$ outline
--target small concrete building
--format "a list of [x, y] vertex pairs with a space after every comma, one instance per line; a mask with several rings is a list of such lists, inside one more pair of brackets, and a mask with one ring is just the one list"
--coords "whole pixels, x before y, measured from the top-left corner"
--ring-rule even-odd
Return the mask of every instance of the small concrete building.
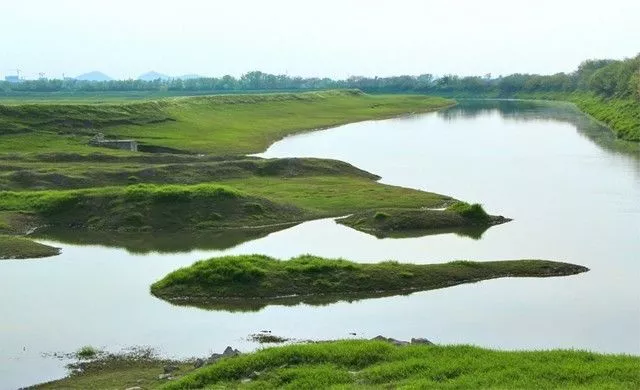
[[90, 145], [115, 149], [126, 150], [136, 152], [138, 151], [138, 142], [134, 140], [111, 140], [105, 139], [103, 133], [99, 133], [89, 141]]

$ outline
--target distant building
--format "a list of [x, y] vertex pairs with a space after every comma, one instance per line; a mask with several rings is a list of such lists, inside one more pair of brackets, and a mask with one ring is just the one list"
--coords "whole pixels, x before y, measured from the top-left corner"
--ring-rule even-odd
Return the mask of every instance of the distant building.
[[5, 80], [6, 82], [17, 83], [21, 81], [19, 77], [20, 76], [15, 75], [11, 75], [9, 76], [5, 76]]
[[138, 145], [137, 141], [133, 140], [110, 140], [106, 139], [102, 133], [97, 133], [89, 142], [90, 145], [109, 148], [116, 149], [126, 150], [136, 152], [138, 151]]

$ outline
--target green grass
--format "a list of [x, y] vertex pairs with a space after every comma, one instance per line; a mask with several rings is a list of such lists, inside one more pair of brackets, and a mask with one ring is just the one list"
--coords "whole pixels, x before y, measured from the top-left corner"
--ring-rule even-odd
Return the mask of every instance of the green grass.
[[274, 299], [293, 296], [300, 297], [320, 295], [357, 295], [368, 294], [379, 295], [435, 289], [475, 281], [504, 277], [542, 277], [570, 275], [588, 271], [585, 267], [565, 263], [537, 260], [523, 260], [488, 262], [459, 261], [443, 264], [422, 265], [418, 264], [402, 264], [392, 261], [375, 264], [361, 264], [339, 259], [326, 259], [307, 255], [283, 261], [260, 255], [244, 255], [216, 258], [197, 262], [190, 266], [172, 272], [151, 286], [151, 293], [163, 299], [185, 303], [235, 299]]
[[167, 382], [167, 379], [159, 379], [160, 375], [164, 374], [164, 367], [171, 366], [176, 369], [171, 371], [171, 376], [178, 377], [192, 371], [194, 367], [192, 361], [176, 361], [158, 358], [152, 351], [144, 349], [137, 349], [131, 352], [120, 354], [106, 354], [97, 352], [92, 356], [80, 357], [80, 362], [72, 363], [69, 368], [73, 371], [66, 378], [36, 385], [28, 388], [33, 389], [72, 389], [76, 390], [97, 389], [115, 389], [119, 390], [137, 387], [145, 389], [156, 388]]
[[[363, 120], [388, 117], [410, 112], [430, 111], [452, 105], [453, 101], [437, 97], [394, 95], [368, 95], [352, 90], [315, 92], [242, 95], [223, 95], [167, 98], [162, 100], [126, 103], [84, 104], [46, 103], [40, 104], [0, 105], [0, 153], [19, 152], [70, 151], [87, 154], [97, 150], [85, 144], [93, 133], [102, 132], [109, 137], [132, 138], [146, 144], [215, 155], [232, 155], [256, 153], [265, 150], [271, 143], [291, 133]], [[51, 142], [51, 147], [47, 149], [48, 143], [41, 139]]]
[[91, 359], [96, 357], [100, 352], [101, 351], [92, 346], [88, 345], [80, 348], [75, 354], [78, 359]]
[[[452, 202], [451, 197], [399, 187], [383, 185], [373, 180], [377, 177], [347, 164], [322, 160], [306, 161], [305, 160], [240, 161], [245, 170], [233, 170], [245, 178], [222, 180], [215, 183], [191, 185], [159, 185], [147, 184], [67, 190], [11, 191], [0, 192], [0, 212], [13, 212], [34, 213], [41, 219], [42, 223], [52, 227], [103, 231], [108, 230], [131, 231], [187, 231], [233, 227], [255, 227], [274, 224], [299, 222], [321, 217], [338, 216], [375, 207], [438, 207]], [[231, 164], [226, 168], [239, 166]], [[170, 178], [169, 173], [162, 174]]]
[[60, 249], [38, 243], [27, 238], [15, 236], [0, 235], [0, 260], [5, 259], [22, 259], [46, 257], [54, 256], [60, 254]]
[[[114, 157], [113, 160], [99, 161], [107, 156], [93, 156], [93, 158], [82, 158], [73, 154], [65, 156], [49, 156], [49, 161], [34, 161], [8, 160], [4, 170], [0, 168], [0, 190], [51, 189], [63, 189], [108, 186], [117, 186], [141, 183], [168, 184], [188, 184], [245, 178], [252, 176], [266, 178], [283, 178], [330, 176], [354, 177], [371, 180], [379, 177], [340, 161], [309, 158], [263, 159], [248, 157], [225, 160], [213, 160], [193, 158], [180, 160], [172, 156], [133, 160]], [[68, 161], [76, 158], [80, 161]]]
[[463, 389], [543, 389], [560, 388], [583, 389], [631, 389], [640, 387], [640, 357], [620, 355], [605, 355], [580, 351], [555, 350], [551, 351], [498, 351], [469, 346], [442, 346], [412, 345], [399, 347], [382, 341], [358, 341], [339, 341], [268, 348], [254, 353], [222, 360], [212, 365], [201, 368], [162, 386], [165, 390], [214, 388], [297, 389], [337, 388], [344, 389], [404, 388]]
[[441, 207], [456, 200], [447, 196], [413, 189], [382, 184], [365, 178], [332, 176], [296, 177], [284, 179], [265, 177], [249, 177], [241, 179], [220, 180], [221, 184], [228, 185], [243, 191], [249, 191], [253, 194], [266, 197], [274, 201], [293, 204], [305, 208], [315, 210], [337, 216], [368, 209], [394, 207], [400, 208]]
[[[146, 389], [221, 389], [225, 388], [284, 389], [320, 389], [324, 388], [357, 389], [399, 388], [454, 389], [635, 389], [640, 387], [640, 358], [636, 356], [603, 354], [571, 350], [529, 351], [499, 351], [464, 345], [420, 345], [396, 346], [384, 341], [349, 340], [287, 345], [263, 349], [256, 352], [223, 359], [195, 370], [189, 361], [170, 361], [148, 356], [110, 355], [93, 361], [74, 364], [79, 370], [63, 379], [37, 385], [33, 389], [124, 389], [137, 386]], [[172, 380], [158, 379], [167, 364], [175, 367]]]
[[291, 205], [279, 204], [263, 198], [250, 195], [226, 186], [211, 184], [201, 184], [188, 186], [166, 185], [134, 185], [122, 187], [105, 187], [79, 190], [7, 192], [0, 192], [0, 210], [9, 211], [31, 212], [36, 214], [45, 225], [55, 228], [66, 228], [86, 230], [149, 231], [187, 231], [239, 227], [254, 227], [270, 224], [298, 222], [316, 217], [317, 215]]
[[580, 95], [572, 98], [571, 101], [575, 103], [579, 109], [587, 113], [593, 117], [609, 126], [616, 134], [618, 138], [629, 141], [640, 142], [640, 102], [634, 99], [603, 99], [598, 97], [585, 95]]

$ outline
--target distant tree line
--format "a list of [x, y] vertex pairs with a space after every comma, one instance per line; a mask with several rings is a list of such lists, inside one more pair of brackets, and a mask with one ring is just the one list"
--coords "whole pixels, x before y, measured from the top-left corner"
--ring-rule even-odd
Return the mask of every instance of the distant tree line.
[[449, 75], [438, 77], [428, 74], [416, 76], [372, 77], [353, 76], [345, 80], [335, 80], [328, 78], [308, 78], [269, 74], [258, 71], [249, 72], [238, 78], [228, 75], [219, 78], [213, 77], [145, 81], [141, 80], [86, 81], [70, 79], [61, 80], [57, 79], [26, 80], [19, 83], [0, 82], [0, 94], [10, 94], [34, 92], [84, 92], [129, 91], [223, 92], [240, 91], [280, 91], [354, 88], [373, 93], [425, 93], [447, 95], [465, 94], [474, 95], [511, 96], [518, 93], [535, 93], [589, 91], [606, 98], [635, 98], [640, 100], [640, 54], [635, 57], [623, 60], [586, 60], [573, 73], [559, 73], [552, 75], [515, 74], [493, 78], [489, 75], [464, 77]]

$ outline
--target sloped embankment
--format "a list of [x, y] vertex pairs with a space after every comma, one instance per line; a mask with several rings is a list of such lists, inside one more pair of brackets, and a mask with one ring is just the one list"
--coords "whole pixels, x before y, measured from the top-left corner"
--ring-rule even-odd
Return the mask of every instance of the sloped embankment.
[[263, 225], [293, 223], [312, 218], [312, 213], [291, 205], [280, 204], [262, 197], [249, 195], [231, 188], [219, 185], [204, 184], [191, 186], [171, 186], [139, 185], [124, 187], [111, 187], [83, 190], [57, 191], [9, 192], [0, 194], [0, 209], [9, 210], [13, 208], [22, 212], [28, 211], [32, 213], [45, 225], [57, 228], [114, 231], [182, 231], [223, 228], [236, 228], [255, 227]]

